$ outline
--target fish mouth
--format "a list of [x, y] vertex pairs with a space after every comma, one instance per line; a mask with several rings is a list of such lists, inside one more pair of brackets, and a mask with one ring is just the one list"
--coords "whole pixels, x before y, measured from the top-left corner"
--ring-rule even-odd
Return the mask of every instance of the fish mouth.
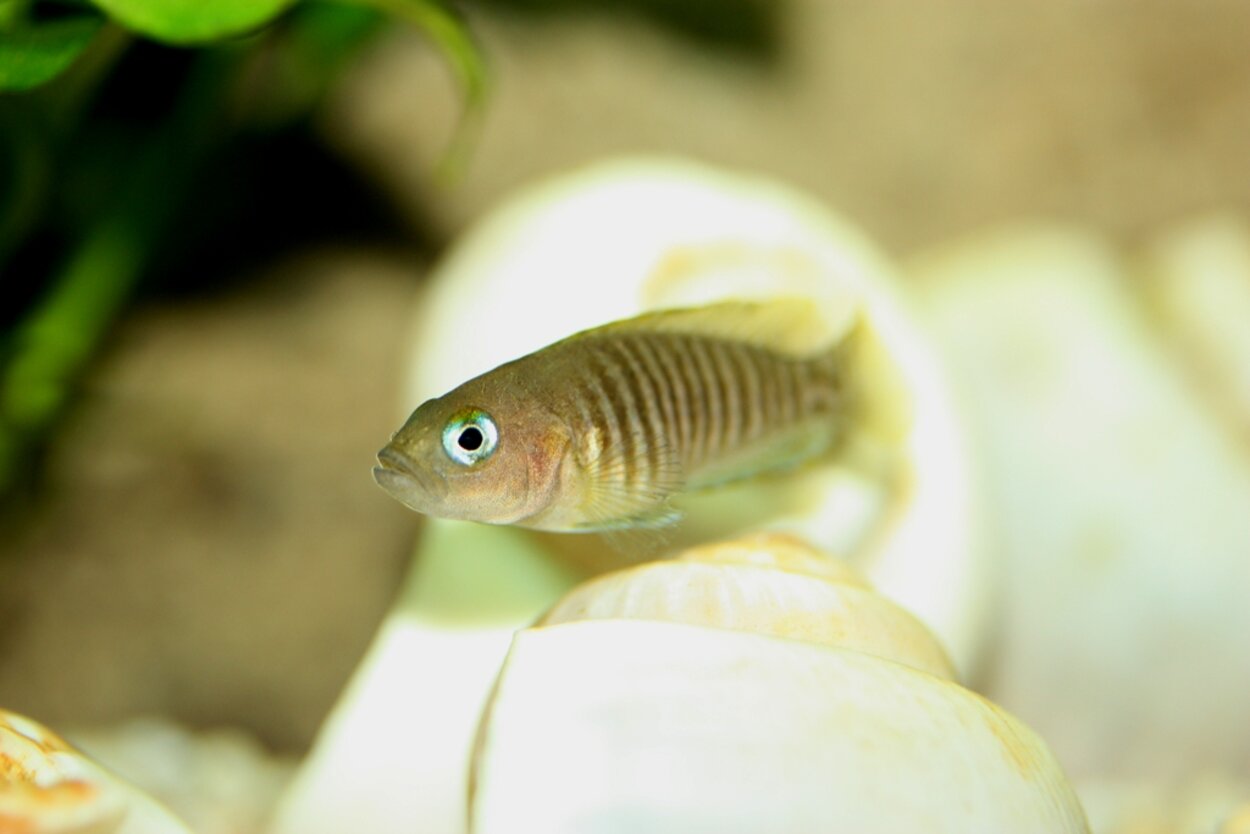
[[420, 512], [425, 512], [431, 498], [444, 497], [448, 489], [445, 481], [434, 473], [418, 466], [404, 453], [389, 445], [377, 453], [378, 464], [372, 471], [375, 482], [393, 496], [409, 507]]
[[409, 457], [396, 449], [392, 445], [388, 445], [377, 453], [376, 457], [380, 465], [374, 468], [375, 473], [380, 470], [409, 475], [415, 477], [416, 469]]

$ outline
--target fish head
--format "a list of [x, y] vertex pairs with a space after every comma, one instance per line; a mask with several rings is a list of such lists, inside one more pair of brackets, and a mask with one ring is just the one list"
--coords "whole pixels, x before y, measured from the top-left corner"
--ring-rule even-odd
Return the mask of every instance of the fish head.
[[496, 524], [524, 524], [524, 520], [545, 511], [559, 496], [563, 464], [572, 451], [568, 432], [557, 418], [533, 401], [488, 390], [488, 386], [468, 382], [458, 390], [420, 405], [377, 456], [379, 464], [373, 471], [376, 482], [407, 507], [431, 516]]

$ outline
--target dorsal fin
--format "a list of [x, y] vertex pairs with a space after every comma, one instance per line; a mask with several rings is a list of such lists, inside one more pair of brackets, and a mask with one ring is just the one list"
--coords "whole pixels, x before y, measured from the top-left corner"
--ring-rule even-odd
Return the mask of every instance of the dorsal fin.
[[726, 301], [698, 307], [659, 310], [580, 332], [569, 338], [575, 339], [627, 332], [649, 332], [699, 334], [717, 338], [745, 341], [782, 353], [797, 356], [813, 355], [831, 347], [839, 335], [811, 299], [786, 297], [764, 301]]

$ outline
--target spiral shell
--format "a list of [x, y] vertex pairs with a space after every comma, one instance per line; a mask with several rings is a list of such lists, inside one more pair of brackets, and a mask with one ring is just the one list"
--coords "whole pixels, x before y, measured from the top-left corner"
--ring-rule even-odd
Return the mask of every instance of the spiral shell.
[[[961, 674], [973, 673], [984, 630], [990, 579], [965, 444], [943, 372], [898, 286], [893, 267], [862, 232], [800, 192], [775, 182], [677, 159], [627, 158], [600, 163], [526, 188], [477, 224], [447, 255], [418, 309], [405, 411], [491, 368], [586, 328], [661, 308], [704, 305], [734, 299], [806, 298], [834, 331], [860, 317], [876, 348], [863, 351], [853, 372], [861, 378], [875, 418], [852, 428], [848, 454], [774, 478], [746, 480], [702, 494], [684, 495], [680, 505], [686, 517], [670, 543], [680, 548], [761, 528], [791, 532], [844, 555], [939, 635]], [[600, 570], [621, 566], [619, 555], [588, 537], [546, 536], [542, 546]]]
[[816, 550], [784, 537], [758, 536], [699, 549], [672, 563], [644, 566], [593, 580], [567, 594], [536, 626], [518, 633], [501, 673], [478, 740], [471, 798], [471, 831], [478, 834], [523, 830], [562, 832], [855, 832], [944, 831], [1087, 832], [1083, 811], [1055, 761], [1039, 738], [1004, 711], [949, 680], [949, 666], [934, 638], [908, 614], [845, 575]]
[[539, 625], [594, 619], [638, 619], [688, 623], [757, 633], [867, 652], [950, 680], [955, 674], [948, 657], [929, 631], [913, 616], [869, 588], [866, 580], [848, 564], [823, 555], [794, 537], [781, 534], [760, 534], [687, 551], [677, 560], [652, 563], [592, 579], [570, 592], [545, 615]]
[[0, 834], [190, 834], [186, 828], [152, 800], [101, 768], [54, 733], [31, 719], [0, 709]]

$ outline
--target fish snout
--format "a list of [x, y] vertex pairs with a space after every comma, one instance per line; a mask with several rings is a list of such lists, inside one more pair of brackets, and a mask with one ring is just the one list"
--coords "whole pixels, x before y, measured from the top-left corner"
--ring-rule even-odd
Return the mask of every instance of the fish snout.
[[[446, 497], [448, 488], [445, 480], [436, 473], [419, 465], [407, 455], [392, 445], [388, 445], [376, 454], [379, 465], [373, 468], [374, 479], [383, 489], [414, 509], [425, 512], [427, 508], [415, 506], [415, 498], [422, 496], [437, 501]], [[428, 504], [428, 500], [420, 503]]]

